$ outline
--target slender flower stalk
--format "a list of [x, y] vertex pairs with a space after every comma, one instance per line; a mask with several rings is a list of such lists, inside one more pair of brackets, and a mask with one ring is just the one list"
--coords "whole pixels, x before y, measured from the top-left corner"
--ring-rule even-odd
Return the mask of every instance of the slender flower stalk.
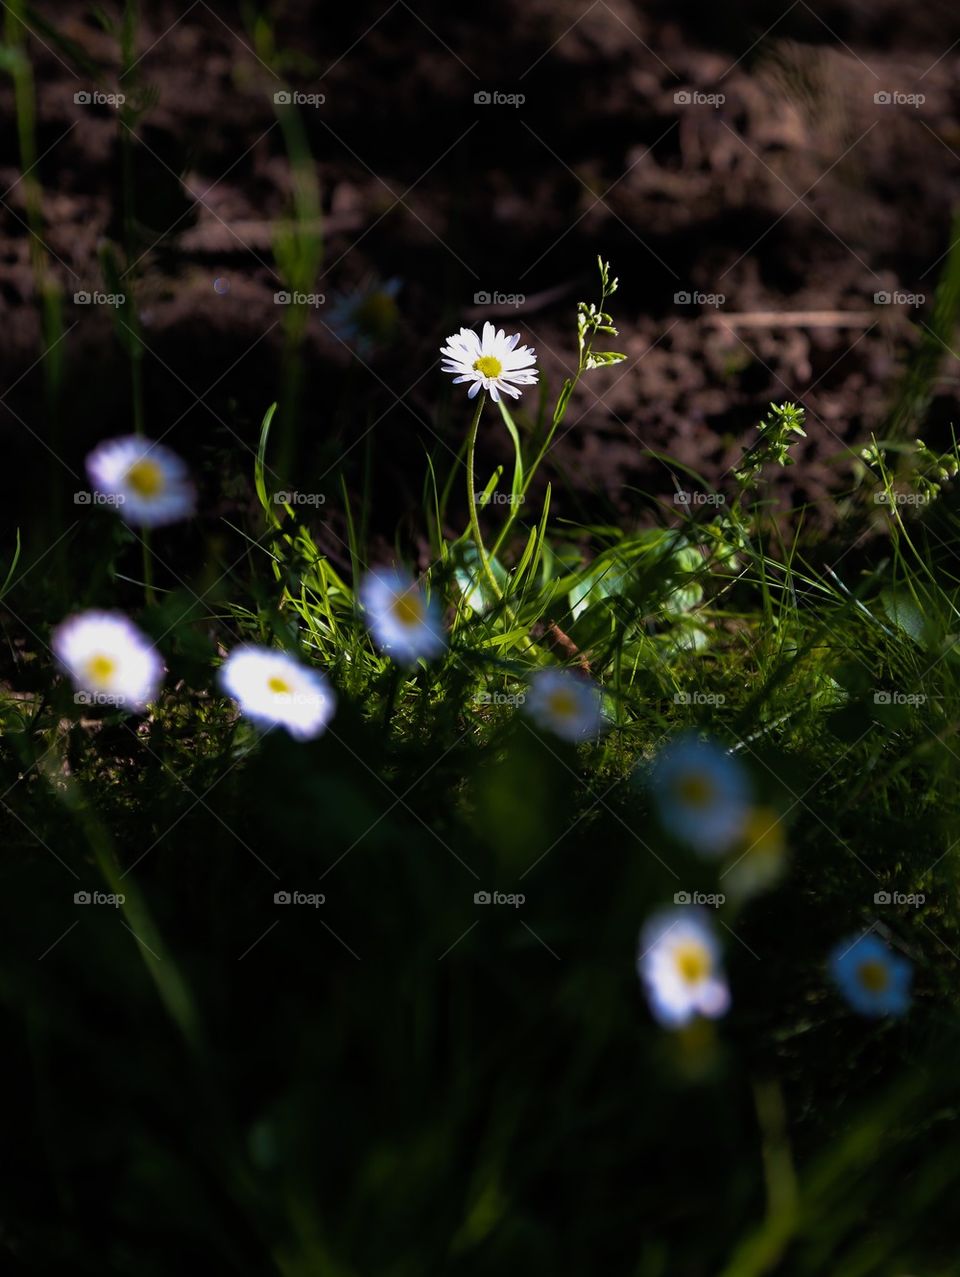
[[495, 599], [502, 603], [504, 595], [494, 574], [483, 542], [477, 513], [475, 479], [475, 449], [481, 415], [486, 399], [486, 393], [481, 393], [477, 399], [477, 405], [468, 435], [466, 464], [467, 468], [467, 491], [470, 528], [484, 577], [492, 592]]

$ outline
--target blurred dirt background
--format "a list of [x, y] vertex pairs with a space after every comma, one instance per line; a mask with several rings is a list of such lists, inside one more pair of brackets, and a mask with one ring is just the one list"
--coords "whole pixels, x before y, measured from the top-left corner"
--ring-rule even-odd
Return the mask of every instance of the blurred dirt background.
[[[355, 488], [371, 454], [377, 530], [386, 534], [420, 501], [425, 451], [452, 465], [469, 411], [438, 371], [438, 346], [450, 330], [491, 317], [537, 347], [552, 393], [574, 361], [574, 303], [595, 297], [595, 256], [609, 257], [622, 284], [614, 303], [627, 363], [592, 374], [575, 398], [551, 460], [563, 512], [573, 518], [641, 518], [651, 499], [670, 500], [675, 478], [655, 453], [668, 452], [723, 489], [729, 466], [769, 401], [795, 397], [807, 406], [809, 431], [787, 497], [812, 503], [807, 526], [827, 526], [855, 470], [851, 450], [883, 426], [904, 361], [922, 333], [947, 250], [960, 173], [960, 12], [946, 3], [705, 4], [496, 0], [468, 11], [429, 0], [343, 5], [277, 5], [262, 18], [205, 2], [141, 7], [136, 66], [122, 79], [118, 38], [83, 4], [60, 1], [27, 10], [26, 46], [34, 65], [42, 251], [31, 232], [16, 127], [5, 129], [0, 144], [0, 372], [4, 388], [0, 428], [28, 471], [82, 473], [82, 456], [97, 438], [131, 429], [130, 361], [109, 307], [74, 305], [75, 291], [105, 289], [104, 245], [124, 242], [118, 109], [75, 101], [76, 93], [129, 91], [143, 109], [134, 123], [135, 261], [126, 278], [142, 325], [146, 431], [185, 453], [199, 470], [214, 514], [245, 498], [230, 474], [249, 477], [262, 412], [283, 390], [284, 312], [273, 295], [288, 284], [274, 249], [295, 208], [290, 125], [278, 116], [273, 94], [287, 88], [326, 99], [297, 109], [318, 183], [322, 253], [314, 286], [327, 300], [307, 313], [297, 486], [322, 489], [340, 464]], [[399, 323], [390, 340], [356, 347], [332, 320], [334, 300], [371, 279], [399, 280]], [[56, 443], [43, 390], [43, 343], [34, 256], [41, 251], [64, 296], [62, 398]], [[924, 438], [945, 444], [956, 415], [956, 360], [947, 351]], [[507, 455], [508, 441], [491, 428], [483, 445], [487, 463]], [[481, 293], [523, 294], [522, 306], [477, 304]], [[0, 81], [3, 116], [16, 119], [10, 75]], [[926, 300], [876, 305], [875, 294], [900, 291]], [[524, 95], [522, 104], [474, 100], [482, 94]], [[676, 301], [684, 292], [720, 300]]]

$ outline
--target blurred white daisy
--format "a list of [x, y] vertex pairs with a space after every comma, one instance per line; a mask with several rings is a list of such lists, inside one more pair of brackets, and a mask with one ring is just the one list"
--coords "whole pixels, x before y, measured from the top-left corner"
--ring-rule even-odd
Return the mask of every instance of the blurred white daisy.
[[675, 837], [688, 844], [697, 852], [704, 855], [720, 855], [732, 849], [741, 840], [751, 812], [751, 788], [749, 776], [741, 762], [718, 743], [683, 732], [667, 745], [655, 761], [652, 772], [653, 795], [664, 827]]
[[97, 491], [114, 499], [121, 517], [130, 524], [142, 526], [157, 526], [191, 516], [195, 506], [195, 491], [186, 466], [180, 457], [164, 446], [138, 436], [126, 436], [102, 442], [86, 459], [86, 468], [91, 483]]
[[400, 314], [396, 299], [402, 285], [400, 278], [392, 278], [382, 282], [371, 277], [360, 287], [347, 294], [340, 295], [329, 309], [328, 324], [340, 339], [362, 354], [368, 353], [391, 340], [399, 326]]
[[163, 675], [162, 661], [153, 645], [121, 612], [87, 611], [68, 618], [54, 629], [51, 639], [51, 648], [60, 663], [69, 675], [77, 691], [75, 699], [79, 704], [114, 705], [138, 711], [155, 698]]
[[238, 702], [242, 713], [263, 727], [281, 726], [298, 740], [311, 739], [322, 734], [336, 707], [335, 693], [324, 675], [276, 649], [245, 645], [234, 649], [220, 668], [220, 682], [226, 692]]
[[429, 660], [441, 654], [446, 646], [446, 638], [439, 610], [434, 599], [429, 600], [409, 575], [397, 569], [377, 569], [369, 572], [360, 587], [360, 599], [365, 612], [366, 623], [377, 645], [400, 664], [412, 665], [420, 658]]
[[720, 962], [720, 949], [707, 915], [699, 907], [682, 905], [656, 913], [646, 923], [641, 932], [637, 966], [653, 1015], [666, 1028], [681, 1028], [696, 1017], [718, 1018], [726, 1013], [730, 1004], [730, 993]]
[[481, 389], [489, 392], [493, 401], [498, 403], [501, 392], [516, 399], [520, 397], [521, 391], [518, 387], [534, 384], [537, 379], [536, 356], [532, 347], [518, 346], [520, 335], [506, 336], [504, 330], [496, 330], [491, 322], [485, 322], [481, 337], [470, 328], [461, 328], [458, 334], [451, 335], [440, 352], [444, 356], [442, 371], [456, 374], [454, 384], [470, 382], [469, 398], [474, 398]]
[[601, 690], [589, 678], [561, 669], [544, 669], [533, 674], [524, 704], [524, 710], [538, 726], [567, 741], [578, 742], [597, 737], [603, 725]]

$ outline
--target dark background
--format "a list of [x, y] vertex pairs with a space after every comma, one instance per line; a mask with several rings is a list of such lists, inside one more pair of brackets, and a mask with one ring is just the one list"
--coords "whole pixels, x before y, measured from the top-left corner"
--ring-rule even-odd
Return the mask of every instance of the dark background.
[[[810, 434], [785, 499], [811, 501], [808, 528], [832, 522], [835, 494], [853, 475], [850, 447], [884, 426], [902, 362], [922, 331], [949, 240], [960, 148], [955, 7], [946, 4], [636, 5], [624, 2], [489, 4], [474, 13], [434, 4], [276, 6], [271, 22], [201, 1], [185, 13], [169, 5], [143, 7], [134, 68], [122, 76], [118, 42], [79, 3], [40, 7], [27, 43], [35, 65], [43, 229], [49, 273], [65, 293], [57, 434], [41, 395], [41, 332], [21, 181], [2, 197], [0, 283], [7, 318], [0, 339], [7, 412], [2, 426], [28, 474], [60, 469], [69, 491], [94, 440], [131, 429], [130, 362], [109, 309], [73, 306], [75, 289], [104, 287], [103, 243], [124, 241], [121, 136], [115, 108], [76, 106], [76, 90], [123, 88], [144, 109], [132, 122], [134, 301], [142, 325], [145, 428], [207, 469], [206, 510], [217, 515], [238, 496], [227, 480], [249, 471], [262, 412], [278, 396], [297, 436], [296, 486], [334, 486], [340, 470], [355, 491], [371, 448], [377, 455], [377, 530], [389, 536], [421, 491], [425, 451], [448, 467], [463, 435], [465, 410], [436, 371], [437, 348], [449, 330], [488, 318], [523, 331], [554, 391], [572, 363], [574, 302], [595, 296], [595, 255], [609, 257], [623, 284], [614, 304], [628, 362], [579, 390], [551, 459], [566, 515], [643, 517], [647, 498], [670, 496], [674, 480], [648, 450], [664, 450], [718, 484], [770, 399], [799, 398], [807, 407]], [[284, 377], [284, 324], [272, 294], [290, 281], [271, 251], [279, 224], [289, 220], [294, 197], [288, 126], [274, 114], [273, 92], [287, 86], [327, 98], [298, 114], [318, 185], [322, 247], [312, 286], [329, 300], [306, 316], [301, 398], [295, 403]], [[331, 299], [371, 277], [400, 279], [401, 328], [391, 344], [355, 354], [330, 329]], [[936, 386], [927, 442], [947, 442], [956, 382], [948, 363]], [[19, 178], [16, 131], [6, 130], [0, 162], [4, 189]], [[525, 294], [521, 308], [474, 306], [478, 291]], [[925, 306], [874, 306], [876, 291], [922, 293]], [[478, 91], [525, 94], [522, 106], [474, 104]], [[723, 306], [675, 304], [676, 291], [724, 294]], [[924, 94], [921, 106], [875, 104], [879, 91]], [[676, 103], [682, 91], [725, 95], [720, 106]], [[480, 444], [488, 460], [506, 456], [507, 440]], [[90, 59], [96, 82], [61, 42]], [[23, 512], [35, 504], [25, 491], [11, 497]], [[2, 84], [5, 113], [13, 112], [10, 79]], [[796, 320], [796, 311], [820, 315], [814, 326]]]

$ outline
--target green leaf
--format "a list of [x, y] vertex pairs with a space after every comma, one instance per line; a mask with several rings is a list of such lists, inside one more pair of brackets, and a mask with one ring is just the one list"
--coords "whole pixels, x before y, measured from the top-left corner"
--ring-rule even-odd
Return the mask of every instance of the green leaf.
[[521, 442], [518, 429], [505, 403], [501, 399], [498, 406], [502, 417], [513, 442], [515, 455], [514, 472], [511, 490], [511, 494], [516, 505], [523, 494], [524, 471]]
[[265, 455], [271, 424], [278, 405], [275, 401], [268, 409], [263, 419], [256, 457], [254, 473], [255, 487], [258, 498], [270, 522], [278, 527], [280, 522], [278, 517], [266, 490], [265, 479]]
[[936, 638], [932, 625], [911, 596], [901, 591], [889, 589], [882, 592], [881, 597], [884, 609], [889, 619], [922, 648], [927, 648], [935, 644]]

